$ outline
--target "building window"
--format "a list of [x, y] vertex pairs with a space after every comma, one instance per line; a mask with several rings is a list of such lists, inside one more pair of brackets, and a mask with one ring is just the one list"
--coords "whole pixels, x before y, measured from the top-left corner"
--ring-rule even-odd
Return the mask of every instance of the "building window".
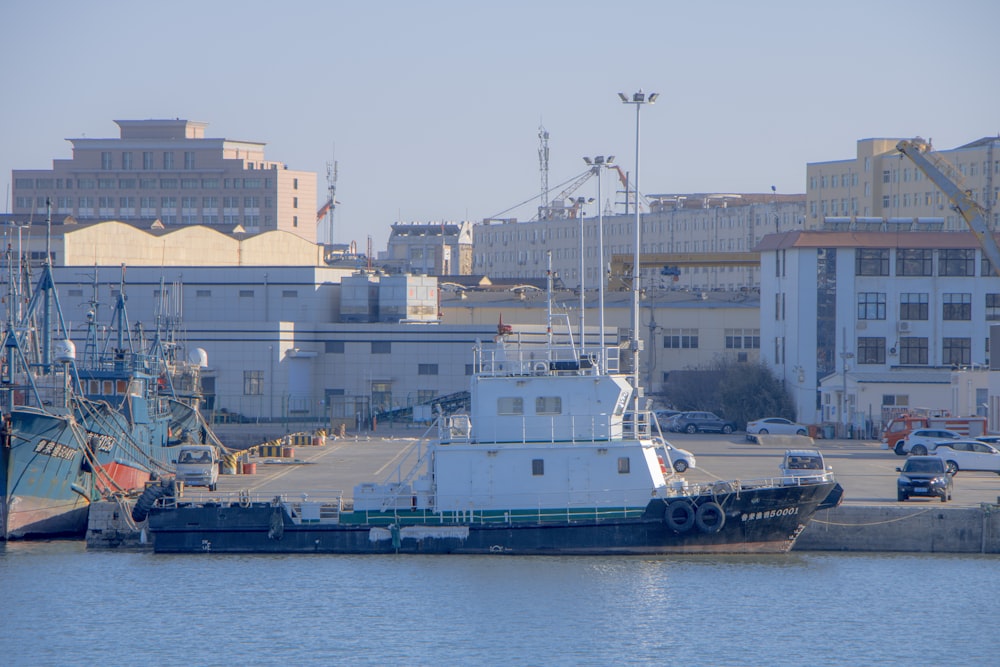
[[133, 170], [133, 152], [122, 152], [122, 167], [120, 167], [124, 170]]
[[532, 459], [532, 476], [544, 476], [544, 459]]
[[439, 369], [438, 364], [420, 363], [422, 364], [418, 364], [418, 375], [438, 375], [438, 371]]
[[192, 151], [184, 151], [184, 169], [190, 170], [195, 168], [195, 153]]
[[298, 227], [298, 216], [293, 216], [293, 227]]
[[244, 371], [244, 386], [243, 395], [263, 395], [264, 383], [264, 371]]
[[617, 461], [618, 463], [618, 474], [630, 474], [630, 457], [619, 457]]
[[725, 329], [725, 343], [727, 349], [760, 349], [760, 334], [759, 329]]
[[985, 308], [985, 319], [988, 321], [996, 321], [1000, 320], [1000, 294], [994, 293], [989, 293], [985, 295], [986, 299]]
[[959, 320], [966, 321], [971, 320], [971, 293], [947, 293], [943, 295], [943, 311], [942, 315], [944, 320]]
[[143, 170], [153, 170], [154, 157], [152, 151], [145, 151], [142, 153], [143, 163]]
[[212, 296], [212, 293], [210, 289], [197, 289], [196, 292], [196, 298], [207, 298]]
[[343, 354], [345, 351], [345, 345], [343, 341], [324, 341], [324, 353], [330, 353]]
[[109, 151], [101, 151], [101, 170], [112, 170], [112, 153]]
[[857, 320], [886, 320], [886, 297], [885, 293], [862, 292], [858, 294], [857, 315]]
[[497, 411], [499, 415], [523, 415], [523, 397], [499, 397], [497, 400]]
[[254, 290], [240, 290], [239, 293], [239, 297], [243, 298], [248, 297], [252, 298], [253, 296], [254, 298]]
[[297, 298], [298, 295], [297, 290], [282, 290], [282, 298]]
[[971, 249], [941, 249], [939, 252], [939, 270], [938, 272], [940, 276], [975, 276], [975, 251]]
[[928, 294], [924, 293], [902, 293], [900, 297], [900, 320], [921, 320], [926, 321], [929, 317]]
[[174, 169], [174, 152], [163, 152], [163, 169]]
[[663, 337], [663, 347], [673, 349], [693, 349], [698, 348], [698, 329], [665, 329]]
[[902, 337], [900, 340], [900, 363], [906, 365], [928, 365], [928, 339], [925, 337]]
[[775, 294], [775, 321], [781, 321], [785, 319], [785, 294], [783, 292]]
[[857, 248], [855, 251], [855, 275], [860, 276], [889, 276], [889, 249], [871, 249]]
[[472, 364], [466, 364], [465, 367], [465, 375], [468, 376], [472, 376], [474, 373], [474, 365]]
[[898, 249], [896, 253], [896, 276], [929, 276], [933, 275], [933, 251], [930, 249]]
[[391, 342], [387, 341], [371, 341], [371, 354], [391, 354]]
[[968, 366], [971, 362], [971, 338], [956, 338], [944, 337], [942, 348], [942, 360], [944, 364], [955, 366]]
[[535, 398], [535, 415], [557, 415], [562, 414], [561, 396], [540, 396]]
[[886, 359], [885, 354], [885, 337], [858, 337], [857, 354], [858, 364], [884, 364]]

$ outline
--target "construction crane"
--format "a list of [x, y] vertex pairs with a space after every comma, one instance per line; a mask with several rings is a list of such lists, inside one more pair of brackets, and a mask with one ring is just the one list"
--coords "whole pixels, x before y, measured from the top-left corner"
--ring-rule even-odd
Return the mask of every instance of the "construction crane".
[[919, 138], [899, 141], [896, 147], [898, 151], [909, 158], [951, 201], [953, 209], [959, 213], [976, 237], [984, 254], [989, 260], [996, 275], [1000, 276], [1000, 248], [993, 236], [982, 207], [973, 199], [970, 192], [963, 189], [951, 178], [947, 176], [948, 166], [944, 160], [932, 153], [930, 144]]
[[587, 169], [585, 172], [573, 180], [565, 189], [561, 191], [557, 197], [553, 199], [549, 205], [545, 207], [539, 207], [539, 220], [554, 219], [566, 219], [575, 217], [579, 208], [579, 202], [574, 202], [572, 206], [565, 206], [565, 200], [595, 174], [592, 169]]

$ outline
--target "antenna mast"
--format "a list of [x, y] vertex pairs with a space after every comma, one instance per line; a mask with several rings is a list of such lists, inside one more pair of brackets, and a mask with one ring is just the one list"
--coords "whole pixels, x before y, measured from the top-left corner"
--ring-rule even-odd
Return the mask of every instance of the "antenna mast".
[[540, 167], [541, 187], [541, 199], [539, 211], [548, 211], [549, 206], [548, 197], [549, 186], [548, 185], [549, 159], [549, 149], [548, 145], [549, 133], [541, 124], [538, 131], [539, 143], [539, 147], [538, 151]]
[[325, 236], [321, 241], [331, 245], [334, 241], [334, 213], [337, 203], [335, 197], [338, 172], [338, 164], [335, 159], [331, 162], [327, 162], [326, 166], [328, 194]]

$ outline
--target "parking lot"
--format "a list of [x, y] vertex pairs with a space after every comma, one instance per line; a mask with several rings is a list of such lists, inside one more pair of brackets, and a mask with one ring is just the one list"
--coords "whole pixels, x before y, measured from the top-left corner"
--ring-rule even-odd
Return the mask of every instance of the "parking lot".
[[[906, 459], [881, 448], [881, 443], [873, 441], [812, 439], [789, 436], [765, 438], [763, 445], [746, 442], [743, 432], [730, 435], [669, 433], [666, 438], [677, 446], [691, 451], [697, 458], [698, 467], [685, 474], [691, 481], [772, 476], [776, 475], [785, 450], [795, 448], [815, 448], [822, 452], [826, 462], [833, 470], [845, 490], [844, 503], [871, 504], [899, 504], [896, 498], [897, 469]], [[996, 503], [1000, 494], [1000, 476], [994, 473], [961, 471], [956, 475], [953, 499], [949, 504], [955, 506], [978, 506], [982, 502]], [[940, 501], [934, 499], [915, 498], [905, 502], [916, 504]]]

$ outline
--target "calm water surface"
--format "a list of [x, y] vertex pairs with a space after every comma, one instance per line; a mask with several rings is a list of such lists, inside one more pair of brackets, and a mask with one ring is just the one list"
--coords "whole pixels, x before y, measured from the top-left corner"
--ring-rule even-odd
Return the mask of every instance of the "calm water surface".
[[913, 665], [917, 664], [1000, 665], [1000, 559], [992, 557], [802, 553], [772, 557], [392, 557], [166, 555], [90, 552], [79, 542], [0, 543], [0, 664], [9, 665], [562, 665]]

